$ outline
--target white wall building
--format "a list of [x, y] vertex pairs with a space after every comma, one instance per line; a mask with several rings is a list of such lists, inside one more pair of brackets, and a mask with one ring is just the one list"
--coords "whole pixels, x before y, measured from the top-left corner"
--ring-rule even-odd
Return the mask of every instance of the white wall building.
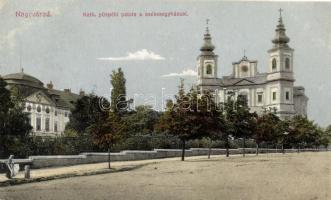
[[80, 97], [84, 96], [84, 91], [79, 95], [72, 93], [69, 88], [62, 91], [54, 89], [51, 81], [45, 88], [43, 83], [36, 78], [24, 73], [23, 70], [19, 73], [9, 74], [2, 77], [8, 83], [8, 87], [11, 91], [15, 90], [24, 98], [25, 102], [25, 111], [29, 113], [30, 121], [31, 125], [33, 128], [31, 135], [36, 136], [57, 136], [63, 134], [65, 129], [66, 124], [69, 122], [69, 118], [71, 111], [74, 107], [76, 102]]
[[256, 60], [250, 60], [245, 56], [237, 62], [233, 62], [233, 71], [231, 75], [218, 78], [218, 57], [213, 51], [216, 47], [212, 44], [208, 26], [204, 35], [204, 44], [200, 49], [201, 53], [197, 59], [197, 68], [198, 76], [197, 85], [200, 90], [209, 90], [216, 93], [220, 102], [226, 101], [229, 97], [230, 92], [236, 96], [241, 95], [245, 97], [252, 112], [260, 113], [266, 109], [275, 110], [277, 115], [282, 119], [297, 115], [307, 115], [307, 103], [308, 99], [305, 95], [303, 86], [294, 86], [295, 80], [293, 74], [294, 67], [293, 64], [293, 54], [294, 50], [288, 45], [290, 39], [286, 36], [284, 24], [280, 15], [276, 30], [276, 37], [272, 40], [273, 46], [269, 51], [268, 49], [269, 59], [268, 63], [266, 67], [267, 73], [259, 73]]

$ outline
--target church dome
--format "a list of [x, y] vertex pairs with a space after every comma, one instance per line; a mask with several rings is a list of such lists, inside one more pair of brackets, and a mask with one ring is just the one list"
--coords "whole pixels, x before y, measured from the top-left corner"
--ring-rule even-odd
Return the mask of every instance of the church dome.
[[278, 24], [275, 31], [276, 31], [276, 35], [275, 36], [273, 40], [272, 38], [272, 42], [274, 45], [274, 47], [288, 47], [288, 44], [287, 44], [290, 40], [288, 36], [286, 35], [286, 31], [285, 27], [283, 23], [281, 12], [282, 12], [282, 9], [280, 9], [280, 14], [278, 22]]
[[209, 32], [208, 23], [209, 20], [207, 18], [207, 22], [206, 33], [204, 35], [204, 39], [202, 40], [204, 40], [203, 44], [200, 49], [200, 51], [205, 52], [213, 52], [213, 51], [215, 48], [214, 44], [213, 46], [211, 39], [212, 40], [211, 36]]
[[43, 84], [44, 85], [41, 81], [34, 77], [25, 73], [22, 71], [23, 72], [10, 74], [3, 76], [3, 79], [9, 84], [22, 85], [34, 87], [39, 88], [43, 88]]

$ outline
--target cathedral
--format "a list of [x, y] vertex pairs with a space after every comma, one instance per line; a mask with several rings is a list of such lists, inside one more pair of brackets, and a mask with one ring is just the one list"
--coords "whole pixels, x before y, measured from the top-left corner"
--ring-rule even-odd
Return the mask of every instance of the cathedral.
[[274, 111], [281, 119], [287, 119], [295, 115], [300, 115], [307, 116], [307, 106], [308, 98], [306, 97], [304, 87], [294, 85], [295, 80], [293, 74], [294, 67], [293, 64], [293, 54], [294, 50], [289, 45], [290, 38], [286, 35], [286, 30], [282, 18], [280, 9], [280, 16], [275, 31], [275, 36], [272, 40], [272, 47], [267, 51], [269, 55], [268, 62], [265, 68], [268, 72], [262, 73], [258, 72], [257, 61], [249, 59], [245, 56], [238, 61], [232, 63], [233, 73], [228, 76], [218, 77], [218, 56], [214, 52], [215, 47], [212, 43], [211, 35], [207, 25], [204, 37], [204, 42], [200, 50], [201, 52], [197, 59], [197, 85], [200, 91], [204, 91], [208, 90], [217, 94], [218, 102], [224, 102], [230, 98], [237, 98], [239, 95], [245, 98], [249, 107], [252, 112], [260, 113], [266, 110]]

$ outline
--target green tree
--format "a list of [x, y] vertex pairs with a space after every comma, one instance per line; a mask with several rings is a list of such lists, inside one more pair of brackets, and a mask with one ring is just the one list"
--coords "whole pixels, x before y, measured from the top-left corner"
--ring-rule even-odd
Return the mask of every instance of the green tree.
[[311, 121], [306, 117], [298, 115], [299, 116], [294, 116], [289, 122], [289, 128], [290, 126], [289, 133], [289, 140], [290, 144], [298, 148], [307, 147], [312, 147], [318, 145], [319, 134], [318, 131], [318, 126], [312, 121]]
[[69, 138], [75, 137], [76, 143], [76, 148], [83, 150], [89, 149], [93, 149], [98, 150], [102, 148], [96, 146], [93, 142], [92, 135], [89, 128], [94, 124], [101, 123], [107, 119], [108, 115], [108, 110], [104, 110], [102, 106], [109, 107], [110, 103], [104, 98], [91, 93], [90, 95], [83, 97], [77, 101], [75, 107], [72, 112], [69, 123], [66, 125], [65, 136]]
[[208, 125], [212, 124], [212, 117], [210, 117], [211, 113], [207, 111], [208, 106], [207, 101], [208, 96], [198, 97], [198, 94], [196, 90], [192, 88], [189, 93], [185, 93], [183, 80], [181, 80], [178, 93], [175, 97], [175, 102], [168, 101], [167, 106], [167, 110], [163, 114], [160, 119], [159, 123], [157, 125], [157, 129], [160, 131], [164, 131], [178, 137], [181, 141], [182, 145], [182, 162], [185, 158], [185, 145], [187, 140], [191, 139], [200, 138], [204, 136], [208, 135], [209, 129]]
[[245, 96], [239, 95], [238, 94], [237, 100], [233, 102], [233, 110], [230, 114], [229, 120], [230, 118], [232, 122], [231, 128], [232, 126], [232, 132], [234, 137], [243, 139], [243, 156], [245, 156], [245, 152], [246, 140], [247, 139], [252, 137], [256, 128], [256, 117], [257, 117], [256, 113], [251, 113], [249, 108], [247, 104], [247, 99], [243, 97]]
[[122, 113], [127, 111], [128, 109], [128, 103], [129, 103], [126, 98], [126, 80], [124, 76], [124, 73], [121, 68], [117, 68], [119, 69], [117, 71], [113, 70], [111, 76], [111, 83], [112, 87], [111, 94], [111, 109], [116, 113]]
[[319, 137], [319, 144], [325, 147], [325, 148], [329, 148], [328, 147], [331, 142], [331, 125], [330, 125], [324, 130], [319, 129], [320, 136]]
[[[274, 142], [278, 136], [282, 136], [282, 130], [281, 126], [282, 121], [274, 113], [265, 111], [265, 112], [258, 116], [257, 117], [256, 125], [256, 129], [254, 132], [253, 138], [255, 139], [256, 145], [256, 153], [258, 156], [259, 148], [260, 144], [263, 142]], [[283, 140], [282, 143], [284, 142]]]
[[90, 94], [89, 96], [85, 96], [80, 99], [76, 102], [75, 107], [72, 111], [72, 113], [70, 117], [70, 120], [66, 127], [66, 128], [71, 129], [81, 134], [85, 132], [86, 128], [95, 123], [100, 117], [103, 118], [107, 117], [107, 113], [108, 111], [107, 109], [103, 109], [103, 107], [108, 108], [110, 103], [103, 97], [102, 96], [98, 96], [94, 94]]
[[32, 128], [30, 124], [29, 114], [24, 112], [25, 105], [23, 99], [17, 91], [11, 94], [6, 88], [7, 84], [0, 76], [0, 157], [8, 156], [9, 154], [13, 154], [21, 156], [25, 156], [24, 144], [29, 135]]
[[128, 127], [128, 131], [130, 132], [130, 135], [134, 135], [138, 133], [143, 135], [148, 134], [150, 134], [154, 132], [154, 127], [155, 125], [158, 121], [160, 117], [160, 113], [154, 110], [153, 110], [151, 106], [147, 106], [141, 105], [142, 106], [137, 106], [135, 110], [131, 113], [123, 118], [125, 120]]
[[109, 149], [108, 150], [108, 166], [110, 169], [110, 154], [111, 146], [116, 142], [123, 138], [123, 134], [125, 129], [125, 126], [121, 119], [117, 114], [112, 112], [108, 112], [108, 115], [106, 119], [100, 116], [99, 115], [100, 118], [88, 128], [90, 133], [92, 134], [94, 143], [100, 147]]

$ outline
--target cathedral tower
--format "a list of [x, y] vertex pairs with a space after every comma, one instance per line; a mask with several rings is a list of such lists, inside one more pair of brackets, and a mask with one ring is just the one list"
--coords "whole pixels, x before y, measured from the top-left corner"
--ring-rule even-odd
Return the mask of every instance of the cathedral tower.
[[215, 47], [212, 43], [212, 39], [210, 34], [209, 32], [208, 21], [209, 21], [207, 18], [207, 24], [206, 31], [204, 35], [204, 41], [202, 46], [200, 49], [201, 53], [200, 54], [197, 58], [197, 63], [198, 81], [198, 85], [201, 90], [213, 90], [213, 91], [219, 87], [219, 85], [217, 75], [217, 60], [218, 56], [212, 51], [216, 48]]
[[268, 101], [269, 107], [276, 109], [277, 113], [281, 118], [285, 118], [290, 115], [294, 114], [293, 97], [293, 85], [294, 81], [293, 72], [293, 50], [288, 44], [290, 40], [285, 32], [286, 30], [283, 21], [281, 13], [283, 9], [280, 9], [280, 15], [277, 26], [275, 30], [276, 34], [273, 40], [272, 39], [273, 47], [268, 51], [269, 57], [269, 66], [267, 78], [268, 85], [267, 86], [268, 97]]

